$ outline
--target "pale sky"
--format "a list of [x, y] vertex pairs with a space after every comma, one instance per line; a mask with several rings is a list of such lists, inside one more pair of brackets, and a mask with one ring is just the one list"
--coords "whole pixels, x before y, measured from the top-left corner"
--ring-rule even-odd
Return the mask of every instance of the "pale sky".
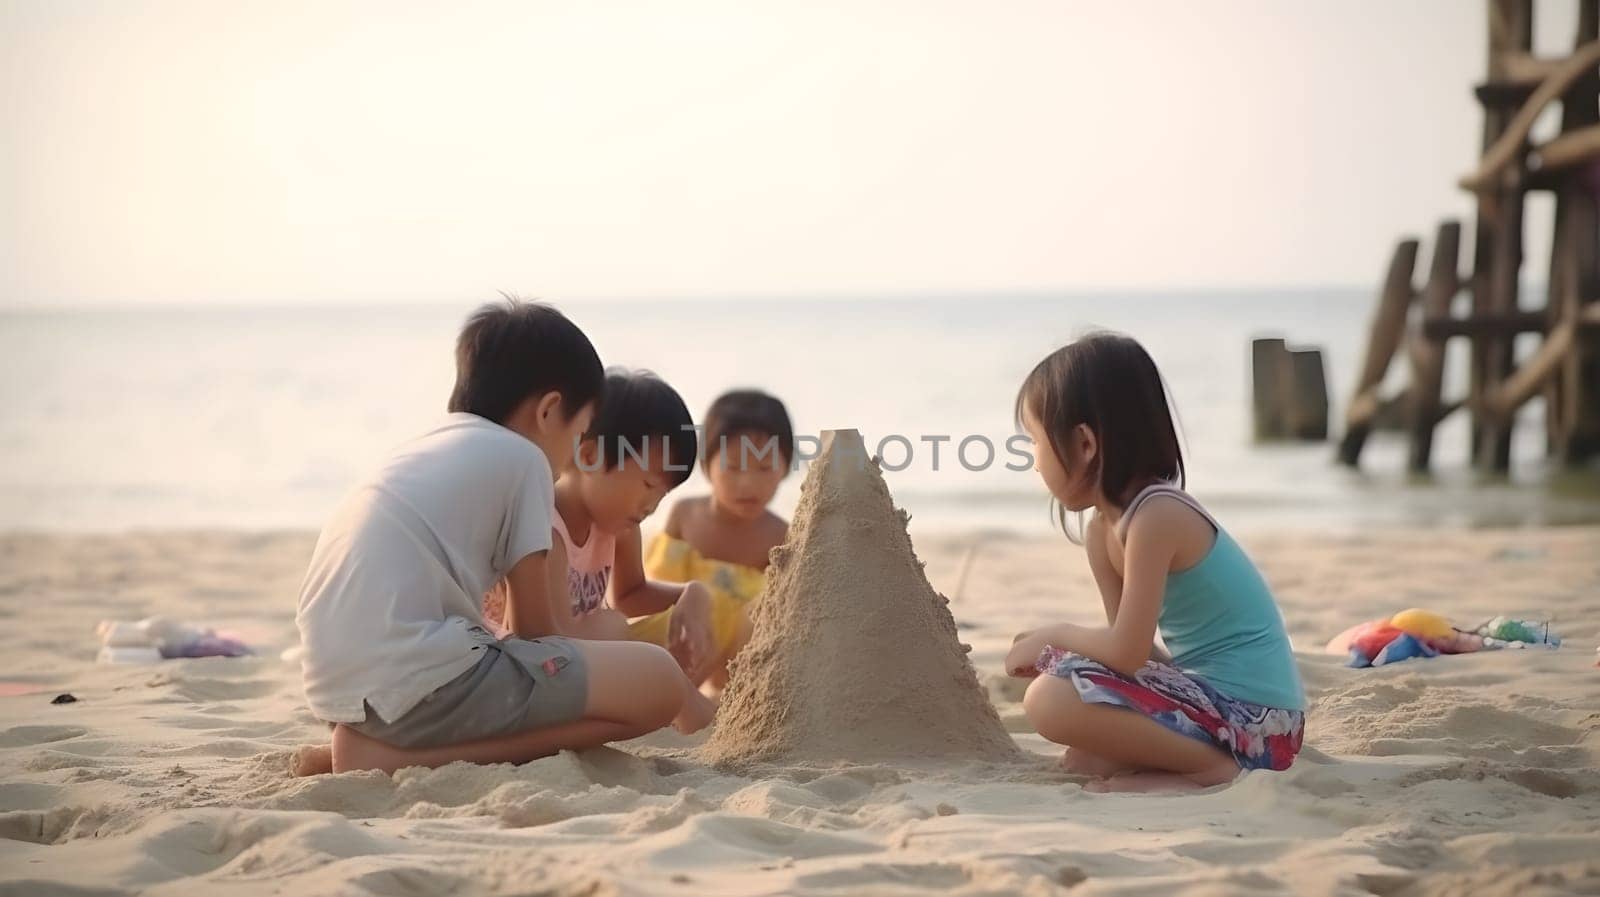
[[[1469, 88], [1485, 72], [1485, 4], [1479, 0], [1262, 0], [1258, 2], [941, 2], [937, 0], [355, 3], [0, 0], [0, 203], [0, 307], [117, 303], [475, 301], [499, 287], [547, 297], [1064, 289], [1376, 285], [1395, 239], [1471, 209], [1454, 180], [1474, 165], [1482, 120]], [[1540, 0], [1539, 46], [1569, 50], [1577, 0]], [[1535, 214], [1528, 259], [1546, 253], [1548, 223]]]

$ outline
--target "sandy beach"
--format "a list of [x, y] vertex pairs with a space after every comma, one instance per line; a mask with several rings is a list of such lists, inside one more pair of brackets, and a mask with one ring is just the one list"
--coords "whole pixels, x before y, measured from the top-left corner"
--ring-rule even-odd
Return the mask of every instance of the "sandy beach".
[[[0, 8], [0, 442], [0, 897], [433, 897], [872, 897], [1600, 895], [1600, 0], [1415, 0], [1365, 3], [739, 2], [7, 0]], [[1359, 669], [1329, 643], [1357, 629], [1400, 652], [1491, 648]], [[1052, 507], [1097, 508], [1102, 600], [1083, 548], [1047, 525]], [[667, 645], [488, 644], [496, 624], [529, 637], [637, 638]], [[516, 764], [394, 767], [461, 757], [516, 759], [664, 727], [642, 737]], [[1185, 670], [1141, 667], [1164, 637]], [[485, 592], [505, 598], [504, 620], [477, 619]]]
[[[979, 765], [763, 766], [733, 774], [696, 761], [693, 740], [664, 732], [626, 745], [522, 765], [290, 778], [290, 748], [326, 735], [303, 707], [297, 667], [278, 658], [294, 642], [293, 598], [314, 537], [307, 533], [147, 533], [103, 536], [13, 535], [0, 538], [0, 655], [7, 684], [0, 703], [0, 892], [7, 894], [672, 894], [1058, 894], [1594, 894], [1600, 883], [1600, 675], [1600, 528], [1373, 531], [1362, 536], [1239, 532], [1278, 592], [1313, 701], [1306, 751], [1287, 774], [1251, 773], [1231, 786], [1189, 796], [1095, 795], [1053, 767], [1055, 751], [1025, 727], [1017, 685], [997, 676], [1003, 649], [1016, 630], [1057, 618], [1092, 622], [1099, 605], [1079, 551], [1062, 540], [979, 535], [927, 537], [916, 544], [932, 585], [945, 595], [1002, 719], [1027, 754], [1022, 762]], [[1346, 625], [1414, 605], [1469, 620], [1502, 614], [1552, 618], [1566, 646], [1409, 662], [1374, 670], [1350, 670], [1319, 647]], [[96, 665], [95, 623], [160, 613], [235, 630], [260, 649], [254, 658], [167, 661], [155, 666]]]

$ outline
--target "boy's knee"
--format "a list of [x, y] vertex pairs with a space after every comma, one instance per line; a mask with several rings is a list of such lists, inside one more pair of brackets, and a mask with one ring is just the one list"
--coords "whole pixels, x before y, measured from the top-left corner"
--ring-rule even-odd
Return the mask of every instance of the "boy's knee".
[[643, 653], [642, 666], [648, 670], [654, 680], [659, 684], [664, 685], [672, 681], [671, 673], [681, 670], [678, 663], [671, 653], [661, 646], [650, 643], [639, 643]]
[[653, 644], [641, 644], [645, 655], [641, 664], [641, 688], [650, 695], [649, 708], [652, 723], [658, 728], [669, 725], [681, 710], [684, 698], [683, 673], [676, 659], [665, 649]]
[[683, 698], [682, 674], [670, 653], [655, 644], [628, 642], [585, 642], [583, 651], [590, 671], [589, 695], [585, 706], [589, 715], [647, 729], [659, 728], [670, 723], [681, 709]]

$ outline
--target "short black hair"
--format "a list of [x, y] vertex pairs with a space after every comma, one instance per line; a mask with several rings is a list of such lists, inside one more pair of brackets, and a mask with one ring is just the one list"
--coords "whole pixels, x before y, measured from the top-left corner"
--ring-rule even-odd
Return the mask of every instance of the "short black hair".
[[468, 412], [503, 425], [524, 400], [553, 391], [561, 395], [562, 411], [569, 419], [587, 405], [602, 398], [605, 370], [593, 345], [581, 330], [553, 306], [506, 295], [502, 302], [484, 304], [467, 320], [458, 338], [456, 348], [457, 378], [447, 406], [450, 412]]
[[715, 457], [725, 448], [724, 441], [746, 434], [777, 438], [779, 455], [787, 466], [793, 459], [794, 439], [792, 423], [784, 404], [774, 396], [757, 389], [737, 389], [726, 392], [713, 401], [705, 416], [706, 449], [702, 462], [708, 470]]
[[691, 415], [681, 396], [668, 384], [652, 372], [612, 368], [605, 373], [604, 397], [588, 431], [583, 436], [584, 441], [597, 440], [600, 451], [599, 469], [618, 468], [628, 454], [640, 460], [651, 446], [666, 446], [665, 460], [660, 469], [672, 477], [674, 488], [686, 481], [694, 467], [697, 454], [697, 443]]

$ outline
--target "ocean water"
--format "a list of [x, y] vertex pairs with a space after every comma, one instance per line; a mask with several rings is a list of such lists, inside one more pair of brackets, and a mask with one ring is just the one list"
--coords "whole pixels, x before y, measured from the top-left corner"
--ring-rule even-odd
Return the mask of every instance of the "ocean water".
[[[1193, 489], [1230, 527], [1352, 528], [1388, 525], [1512, 525], [1600, 520], [1600, 472], [1551, 470], [1543, 458], [1543, 424], [1537, 404], [1524, 414], [1515, 439], [1516, 466], [1509, 480], [1482, 479], [1468, 468], [1464, 416], [1448, 421], [1436, 438], [1436, 475], [1415, 480], [1403, 474], [1404, 444], [1398, 435], [1374, 435], [1358, 473], [1333, 465], [1333, 443], [1256, 446], [1250, 436], [1249, 339], [1272, 333], [1324, 348], [1337, 422], [1362, 353], [1372, 294], [1359, 289], [1306, 291], [762, 299], [583, 301], [562, 306], [590, 335], [606, 363], [653, 369], [675, 385], [697, 414], [724, 388], [759, 385], [783, 398], [803, 435], [843, 426], [861, 429], [870, 448], [896, 434], [912, 443], [885, 443], [891, 488], [918, 532], [979, 529], [1044, 534], [1050, 527], [1048, 501], [1035, 473], [1005, 469], [1013, 399], [1023, 376], [1047, 351], [1096, 326], [1138, 336], [1161, 366], [1179, 409]], [[88, 309], [0, 313], [0, 529], [117, 530], [132, 528], [315, 528], [347, 487], [394, 446], [441, 416], [451, 384], [454, 332], [476, 302], [440, 306]], [[997, 453], [987, 469], [968, 471], [954, 452], [965, 437], [986, 438]], [[789, 477], [776, 502], [781, 513], [793, 508], [802, 474]], [[1458, 389], [1464, 374], [1460, 353], [1452, 357], [1448, 379]], [[974, 438], [964, 458], [979, 467], [987, 454]], [[946, 436], [935, 467], [931, 437]], [[681, 492], [705, 490], [698, 473]]]

